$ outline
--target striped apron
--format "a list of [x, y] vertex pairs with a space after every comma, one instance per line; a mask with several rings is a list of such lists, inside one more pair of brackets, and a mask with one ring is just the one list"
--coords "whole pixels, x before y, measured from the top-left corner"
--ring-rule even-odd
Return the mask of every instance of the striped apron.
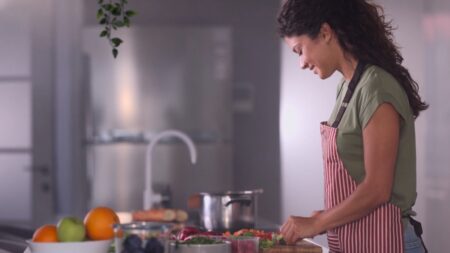
[[[403, 253], [403, 229], [400, 209], [393, 204], [387, 203], [380, 206], [363, 218], [327, 231], [328, 241], [330, 252], [343, 253]], [[320, 127], [322, 139], [325, 187], [325, 208], [329, 209], [339, 204], [351, 195], [357, 189], [357, 184], [349, 174], [338, 154], [337, 149], [336, 141], [338, 126], [343, 114], [364, 69], [365, 64], [360, 61], [350, 84], [342, 105], [337, 115], [335, 122], [329, 127], [324, 121]]]

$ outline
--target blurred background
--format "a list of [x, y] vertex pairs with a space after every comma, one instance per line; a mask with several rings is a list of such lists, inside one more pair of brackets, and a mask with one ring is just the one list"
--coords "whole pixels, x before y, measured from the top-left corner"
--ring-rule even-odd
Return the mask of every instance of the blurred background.
[[[318, 123], [328, 117], [333, 106], [339, 74], [321, 82], [309, 72], [299, 70], [299, 59], [281, 42], [276, 33], [276, 15], [281, 2], [265, 0], [190, 0], [130, 0], [129, 6], [139, 13], [132, 20], [132, 27], [118, 33], [125, 42], [120, 46], [118, 59], [113, 59], [107, 41], [98, 37], [101, 29], [96, 20], [97, 1], [79, 0], [0, 0], [0, 155], [0, 223], [9, 226], [35, 227], [67, 214], [82, 215], [92, 206], [107, 205], [119, 211], [135, 210], [141, 208], [144, 184], [145, 150], [148, 139], [160, 131], [171, 128], [181, 129], [195, 141], [200, 157], [196, 165], [190, 165], [187, 152], [180, 142], [168, 140], [157, 147], [152, 157], [154, 190], [170, 196], [170, 206], [185, 208], [187, 195], [201, 191], [265, 189], [258, 202], [259, 220], [279, 225], [291, 214], [306, 215], [323, 207], [323, 176]], [[450, 89], [446, 82], [450, 77], [450, 0], [377, 0], [397, 28], [395, 35], [405, 59], [405, 64], [419, 84], [421, 94], [431, 107], [417, 119], [418, 199], [415, 208], [423, 224], [426, 243], [431, 252], [444, 252], [450, 245], [447, 236], [450, 232], [450, 225], [445, 216], [450, 210], [449, 134], [445, 127], [450, 121], [450, 105], [446, 102]], [[317, 242], [326, 244], [324, 237], [316, 237]]]

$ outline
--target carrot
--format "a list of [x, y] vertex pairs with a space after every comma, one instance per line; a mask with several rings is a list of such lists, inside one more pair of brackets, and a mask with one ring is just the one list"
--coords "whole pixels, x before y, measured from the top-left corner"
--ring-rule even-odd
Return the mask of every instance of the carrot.
[[150, 209], [148, 210], [142, 210], [136, 211], [132, 213], [133, 219], [135, 221], [160, 221], [167, 222], [174, 221], [176, 218], [176, 213], [174, 210], [170, 209]]
[[178, 209], [177, 211], [176, 209], [176, 221], [179, 222], [184, 222], [188, 220], [188, 215], [186, 211]]

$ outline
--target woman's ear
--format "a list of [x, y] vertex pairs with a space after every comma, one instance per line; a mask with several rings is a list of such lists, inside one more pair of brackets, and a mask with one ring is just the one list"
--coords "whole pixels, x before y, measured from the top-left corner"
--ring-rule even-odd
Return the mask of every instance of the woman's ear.
[[329, 24], [325, 22], [325, 23], [322, 24], [320, 31], [320, 35], [324, 40], [327, 44], [331, 42], [333, 34], [333, 31]]

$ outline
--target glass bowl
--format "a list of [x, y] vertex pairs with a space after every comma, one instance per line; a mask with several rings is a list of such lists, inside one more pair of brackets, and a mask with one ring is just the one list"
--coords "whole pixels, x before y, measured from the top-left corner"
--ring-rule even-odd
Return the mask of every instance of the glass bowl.
[[143, 252], [160, 253], [164, 253], [168, 252], [168, 245], [173, 225], [167, 223], [149, 222], [131, 222], [133, 223], [117, 224], [114, 225], [115, 240], [114, 244], [115, 248], [115, 253], [131, 252], [138, 248]]

